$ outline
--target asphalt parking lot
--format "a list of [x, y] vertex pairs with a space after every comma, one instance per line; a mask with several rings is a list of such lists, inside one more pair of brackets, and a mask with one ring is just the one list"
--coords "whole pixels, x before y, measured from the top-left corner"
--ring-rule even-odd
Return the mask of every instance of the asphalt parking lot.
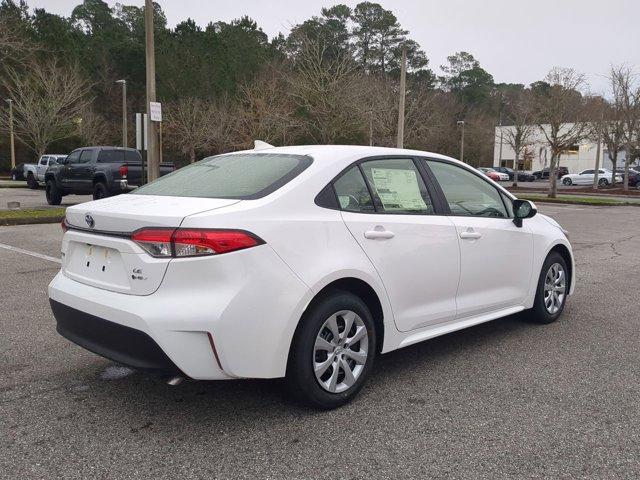
[[[34, 190], [27, 188], [0, 188], [0, 209], [7, 209], [7, 202], [14, 201], [20, 202], [22, 208], [57, 208], [57, 206], [49, 206], [46, 200], [44, 186]], [[68, 195], [62, 198], [61, 206], [68, 206], [93, 200], [91, 195]]]
[[[0, 349], [0, 477], [10, 479], [35, 478], [279, 478], [493, 478], [637, 478], [640, 472], [640, 351], [638, 291], [640, 276], [640, 209], [636, 207], [594, 207], [557, 205], [540, 207], [569, 230], [577, 261], [578, 284], [560, 321], [548, 326], [534, 325], [515, 315], [381, 356], [366, 388], [353, 404], [331, 412], [310, 411], [285, 400], [278, 381], [187, 382], [172, 388], [156, 378], [130, 371], [77, 347], [56, 334], [45, 288], [58, 269], [56, 262], [0, 247], [0, 283], [2, 295]], [[58, 258], [61, 233], [58, 225], [0, 227], [0, 243]], [[487, 274], [491, 271], [491, 258], [487, 258]]]

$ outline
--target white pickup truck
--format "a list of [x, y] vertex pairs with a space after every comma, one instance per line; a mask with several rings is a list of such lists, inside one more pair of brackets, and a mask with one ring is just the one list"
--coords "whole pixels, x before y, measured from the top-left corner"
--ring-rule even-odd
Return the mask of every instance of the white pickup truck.
[[45, 173], [48, 167], [67, 157], [67, 155], [57, 154], [48, 154], [40, 157], [40, 158], [37, 164], [24, 164], [24, 174], [28, 187], [32, 189], [38, 188], [40, 182], [44, 183], [45, 179]]

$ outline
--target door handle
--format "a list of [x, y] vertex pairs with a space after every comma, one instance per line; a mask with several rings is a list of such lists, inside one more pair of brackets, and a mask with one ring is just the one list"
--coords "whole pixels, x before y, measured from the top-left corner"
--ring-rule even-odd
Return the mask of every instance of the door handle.
[[482, 237], [482, 234], [471, 229], [466, 230], [462, 232], [461, 231], [459, 235], [461, 239], [478, 239]]
[[376, 227], [376, 229], [364, 232], [364, 237], [368, 239], [390, 239], [394, 237], [396, 235], [392, 232], [387, 230], [381, 229], [377, 229]]

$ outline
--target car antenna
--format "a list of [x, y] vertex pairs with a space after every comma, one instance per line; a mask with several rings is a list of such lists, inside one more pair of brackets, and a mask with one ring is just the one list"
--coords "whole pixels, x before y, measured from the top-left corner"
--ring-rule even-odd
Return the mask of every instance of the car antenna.
[[260, 140], [254, 140], [254, 150], [262, 150], [271, 148], [275, 148], [274, 146], [270, 144]]

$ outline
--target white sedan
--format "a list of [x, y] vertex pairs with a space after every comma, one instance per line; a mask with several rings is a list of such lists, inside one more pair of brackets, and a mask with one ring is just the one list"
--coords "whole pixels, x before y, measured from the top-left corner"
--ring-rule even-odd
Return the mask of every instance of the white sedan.
[[540, 323], [557, 321], [575, 284], [575, 269], [571, 246], [559, 224], [536, 211], [534, 203], [520, 200], [467, 165], [442, 155], [410, 150], [352, 146], [301, 146], [245, 151], [210, 157], [163, 177], [128, 194], [68, 207], [65, 218], [61, 270], [49, 285], [50, 303], [61, 335], [92, 352], [135, 368], [171, 376], [172, 385], [184, 378], [207, 380], [286, 377], [292, 395], [317, 408], [335, 408], [354, 398], [369, 376], [376, 356], [447, 333], [523, 311]]
[[[562, 176], [561, 179], [562, 184], [567, 186], [574, 185], [593, 185], [595, 174], [595, 169], [588, 169], [576, 174], [570, 174]], [[606, 186], [612, 183], [613, 174], [611, 170], [605, 169], [598, 169], [598, 186]], [[622, 182], [623, 179], [621, 175], [615, 174], [616, 182]]]

